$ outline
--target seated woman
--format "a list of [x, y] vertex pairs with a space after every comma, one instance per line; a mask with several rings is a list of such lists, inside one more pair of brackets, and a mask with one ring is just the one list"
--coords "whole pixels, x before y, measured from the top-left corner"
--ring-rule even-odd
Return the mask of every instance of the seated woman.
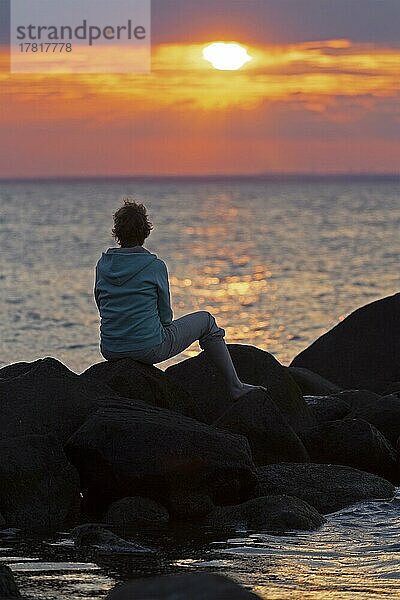
[[104, 252], [97, 263], [94, 293], [100, 316], [100, 350], [106, 361], [127, 357], [149, 364], [159, 363], [180, 353], [197, 340], [208, 357], [226, 379], [232, 398], [236, 399], [242, 395], [258, 387], [240, 382], [224, 339], [225, 331], [217, 325], [215, 318], [207, 311], [194, 312], [174, 320], [170, 302], [170, 294], [167, 267], [161, 259], [142, 246], [153, 227], [149, 221], [145, 206], [126, 198], [123, 205], [114, 214], [113, 236], [120, 246], [111, 248]]

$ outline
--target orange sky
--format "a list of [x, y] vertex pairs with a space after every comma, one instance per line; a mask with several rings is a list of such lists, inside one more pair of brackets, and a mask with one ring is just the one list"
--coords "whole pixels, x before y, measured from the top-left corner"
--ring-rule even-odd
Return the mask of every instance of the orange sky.
[[[347, 39], [331, 39], [322, 41], [246, 46], [253, 60], [241, 70], [233, 72], [215, 70], [202, 57], [203, 43], [162, 44], [153, 47], [153, 65], [151, 74], [134, 76], [118, 75], [35, 76], [0, 74], [0, 177], [23, 177], [73, 175], [148, 175], [281, 172], [400, 172], [400, 47], [351, 42]], [[104, 60], [112, 60], [112, 52], [108, 48]]]

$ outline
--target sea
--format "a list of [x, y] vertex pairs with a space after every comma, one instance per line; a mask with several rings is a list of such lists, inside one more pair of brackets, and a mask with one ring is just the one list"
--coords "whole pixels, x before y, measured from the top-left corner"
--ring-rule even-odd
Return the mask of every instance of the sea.
[[[210, 310], [226, 332], [226, 342], [255, 345], [273, 354], [285, 366], [302, 350], [359, 306], [399, 291], [400, 219], [400, 177], [394, 176], [298, 177], [121, 179], [0, 181], [0, 366], [52, 356], [78, 374], [103, 359], [99, 351], [99, 319], [93, 295], [95, 265], [102, 252], [116, 244], [111, 234], [113, 214], [128, 196], [146, 204], [154, 228], [145, 245], [167, 263], [175, 318], [196, 310]], [[275, 536], [258, 532], [235, 532], [229, 537], [191, 527], [142, 532], [143, 541], [157, 551], [150, 558], [137, 556], [77, 555], [68, 532], [61, 531], [46, 539], [22, 536], [19, 531], [0, 532], [0, 560], [12, 568], [24, 594], [35, 600], [103, 598], [116, 583], [142, 575], [200, 569], [228, 575], [268, 599], [400, 598], [400, 492], [393, 501], [366, 502], [328, 516], [327, 522], [319, 531]], [[196, 344], [180, 355], [158, 366], [163, 368], [200, 351]]]

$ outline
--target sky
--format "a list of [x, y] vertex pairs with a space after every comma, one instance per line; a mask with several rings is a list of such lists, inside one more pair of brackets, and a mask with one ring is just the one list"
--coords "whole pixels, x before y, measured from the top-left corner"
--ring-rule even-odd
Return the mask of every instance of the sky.
[[[400, 173], [400, 2], [396, 0], [211, 0], [152, 0], [152, 69], [150, 74], [100, 75], [31, 75], [11, 74], [3, 67], [0, 72], [0, 178], [75, 176], [248, 174], [271, 173]], [[234, 41], [245, 46], [252, 60], [238, 71], [218, 71], [202, 58], [202, 49], [212, 41]], [[0, 28], [0, 42], [7, 38], [4, 13]]]

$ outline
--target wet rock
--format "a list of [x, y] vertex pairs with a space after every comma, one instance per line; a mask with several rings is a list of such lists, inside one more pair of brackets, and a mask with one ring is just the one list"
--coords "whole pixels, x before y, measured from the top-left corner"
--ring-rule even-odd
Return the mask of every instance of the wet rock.
[[105, 516], [105, 521], [110, 524], [117, 526], [128, 527], [142, 523], [164, 523], [169, 521], [169, 515], [167, 509], [160, 504], [149, 498], [135, 497], [127, 497], [113, 503], [109, 508]]
[[219, 507], [206, 518], [205, 524], [216, 529], [241, 529], [257, 531], [265, 530], [277, 532], [296, 530], [311, 530], [319, 527], [326, 521], [314, 508], [298, 498], [284, 495], [275, 495], [256, 498], [235, 506]]
[[154, 551], [134, 542], [128, 541], [116, 535], [110, 531], [96, 524], [85, 524], [79, 526], [72, 530], [71, 534], [74, 540], [76, 549], [91, 549], [100, 551], [103, 553], [146, 553]]
[[99, 382], [103, 382], [117, 393], [123, 397], [142, 401], [157, 407], [169, 409], [201, 421], [205, 420], [201, 405], [191, 397], [189, 393], [168, 376], [165, 372], [151, 365], [147, 365], [129, 358], [124, 358], [114, 361], [104, 361], [93, 365], [80, 375], [82, 379], [89, 378]]
[[282, 462], [309, 462], [309, 456], [301, 440], [289, 425], [274, 401], [261, 389], [247, 394], [230, 406], [221, 417], [215, 421], [214, 426], [245, 436], [249, 442], [255, 464], [260, 465]]
[[310, 430], [302, 437], [313, 463], [329, 463], [347, 465], [368, 472], [374, 473], [397, 483], [398, 479], [395, 450], [378, 430], [363, 419], [345, 419], [347, 420], [334, 421], [322, 424]]
[[391, 498], [395, 490], [394, 486], [388, 481], [370, 473], [363, 472], [347, 466], [326, 464], [301, 463], [303, 464], [284, 464], [264, 466], [258, 469], [259, 479], [258, 495], [262, 496], [272, 494], [287, 494], [302, 499], [323, 514], [331, 513], [353, 504], [366, 500]]
[[323, 396], [339, 392], [341, 388], [317, 374], [305, 368], [295, 367], [288, 367], [289, 373], [299, 387], [304, 396]]
[[[286, 369], [269, 353], [252, 346], [244, 345], [229, 344], [228, 346], [236, 369], [241, 380], [247, 383], [264, 386], [268, 389], [269, 394], [280, 410], [290, 426], [297, 433], [312, 424], [312, 416], [302, 397], [301, 391]], [[225, 381], [212, 363], [208, 360], [205, 351], [195, 357], [188, 359], [170, 367], [165, 372], [183, 386], [202, 407], [206, 416], [205, 422], [212, 423], [222, 416], [233, 403]]]
[[12, 572], [10, 568], [6, 565], [2, 564], [0, 567], [0, 599], [15, 598], [22, 598]]
[[114, 392], [104, 384], [81, 378], [55, 359], [49, 357], [29, 363], [17, 363], [3, 368], [0, 372], [0, 420], [2, 425], [0, 433], [0, 438], [37, 434], [52, 434], [63, 443], [80, 427], [92, 410], [96, 410], [98, 398], [117, 396]]
[[231, 498], [244, 498], [254, 484], [254, 468], [248, 443], [245, 438], [216, 429], [173, 412], [130, 400], [121, 400], [113, 403], [107, 402], [70, 439], [67, 446], [67, 454], [80, 473], [82, 486], [88, 505], [103, 512], [110, 503], [123, 497], [139, 495], [152, 498], [168, 506], [171, 480], [185, 475], [198, 490], [208, 494], [222, 504]]
[[341, 420], [351, 413], [351, 406], [346, 402], [340, 398], [333, 396], [305, 396], [304, 399], [311, 410], [317, 424], [322, 424], [331, 421]]
[[247, 590], [226, 577], [209, 573], [186, 573], [160, 576], [135, 580], [125, 584], [116, 586], [107, 596], [107, 600], [204, 600], [258, 600], [259, 596]]
[[389, 395], [391, 396], [379, 397], [363, 405], [359, 404], [355, 406], [352, 412], [349, 416], [351, 418], [360, 418], [375, 426], [386, 438], [394, 447], [400, 435], [400, 399], [395, 395]]
[[345, 389], [366, 389], [382, 393], [393, 383], [400, 380], [400, 293], [369, 304], [358, 309], [321, 337], [295, 358], [290, 366], [310, 369], [336, 384]]
[[52, 529], [60, 526], [74, 516], [79, 505], [79, 477], [74, 467], [69, 464], [59, 441], [51, 436], [31, 435], [0, 440], [0, 510], [5, 519], [8, 527], [19, 527], [25, 529]]

